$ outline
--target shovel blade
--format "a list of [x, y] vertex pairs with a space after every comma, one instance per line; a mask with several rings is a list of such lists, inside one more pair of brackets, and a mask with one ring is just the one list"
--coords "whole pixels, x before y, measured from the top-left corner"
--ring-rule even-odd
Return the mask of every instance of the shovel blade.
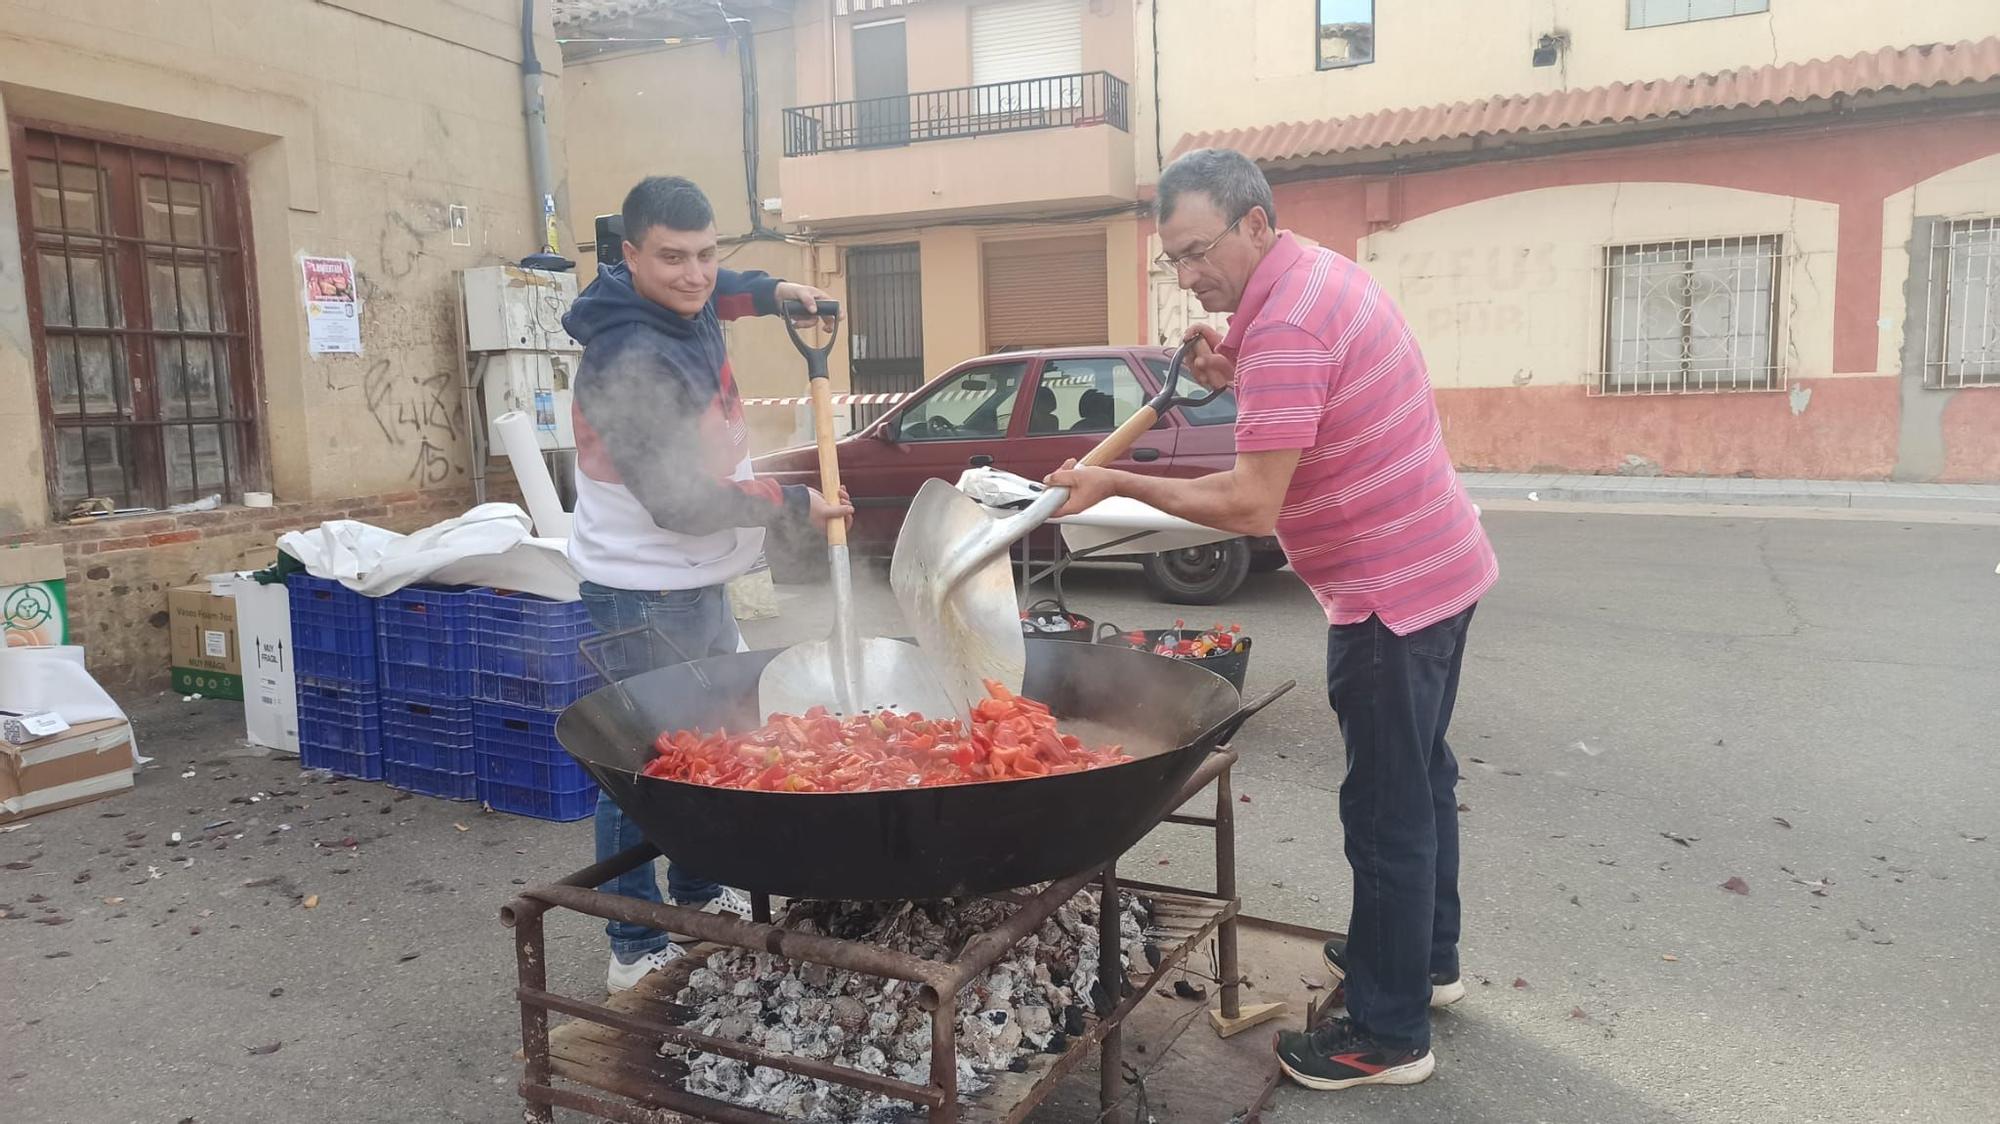
[[891, 566], [891, 587], [941, 689], [958, 715], [969, 714], [974, 703], [987, 696], [982, 680], [991, 678], [1017, 689], [1024, 677], [1026, 650], [1021, 630], [1013, 569], [1008, 552], [1002, 548], [951, 584], [946, 584], [967, 558], [988, 551], [995, 522], [982, 506], [940, 478], [925, 481], [903, 523]]
[[766, 667], [759, 680], [759, 707], [766, 722], [776, 715], [799, 715], [817, 704], [842, 715], [886, 709], [904, 713], [919, 712], [928, 717], [951, 714], [951, 701], [932, 676], [927, 657], [916, 646], [884, 638], [860, 639], [854, 659], [847, 662], [852, 674], [840, 672], [834, 644], [825, 640], [799, 644], [779, 654]]

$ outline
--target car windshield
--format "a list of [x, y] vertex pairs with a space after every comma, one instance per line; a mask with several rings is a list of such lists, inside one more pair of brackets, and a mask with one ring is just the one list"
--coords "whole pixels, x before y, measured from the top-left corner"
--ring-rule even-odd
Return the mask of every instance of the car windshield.
[[897, 423], [898, 438], [904, 441], [926, 441], [1000, 437], [1006, 434], [1026, 370], [1024, 361], [979, 366], [943, 378], [903, 413]]

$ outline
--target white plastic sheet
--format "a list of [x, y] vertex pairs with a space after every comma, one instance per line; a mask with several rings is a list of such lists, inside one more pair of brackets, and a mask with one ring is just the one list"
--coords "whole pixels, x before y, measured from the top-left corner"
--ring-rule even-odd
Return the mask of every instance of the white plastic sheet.
[[0, 709], [23, 713], [53, 711], [73, 726], [88, 722], [127, 717], [85, 668], [84, 648], [74, 645], [0, 648]]
[[[1054, 519], [1071, 553], [1093, 551], [1093, 557], [1141, 555], [1187, 548], [1237, 538], [1238, 534], [1190, 522], [1130, 498], [1112, 497], [1079, 514]], [[973, 468], [962, 474], [955, 487], [987, 507], [1004, 507], [1032, 500], [1042, 489], [1042, 485], [1012, 473], [990, 468]], [[1136, 534], [1141, 536], [1112, 548], [1109, 544]]]
[[560, 601], [578, 600], [579, 577], [565, 555], [565, 540], [533, 537], [531, 519], [517, 504], [489, 503], [407, 536], [353, 520], [329, 521], [312, 530], [290, 532], [279, 539], [279, 547], [317, 577], [333, 579], [366, 596], [382, 596], [415, 583], [486, 586], [523, 591]]

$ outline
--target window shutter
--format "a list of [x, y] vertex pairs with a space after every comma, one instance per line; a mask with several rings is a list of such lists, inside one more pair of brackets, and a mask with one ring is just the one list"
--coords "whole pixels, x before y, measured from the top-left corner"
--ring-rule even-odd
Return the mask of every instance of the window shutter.
[[1083, 68], [1082, 0], [1018, 0], [1010, 3], [995, 3], [974, 8], [971, 13], [972, 71], [974, 85], [1031, 80], [1081, 72]]
[[1101, 346], [1108, 343], [1108, 321], [1106, 243], [1102, 230], [1086, 234], [988, 242], [982, 247], [987, 349], [1060, 346]]

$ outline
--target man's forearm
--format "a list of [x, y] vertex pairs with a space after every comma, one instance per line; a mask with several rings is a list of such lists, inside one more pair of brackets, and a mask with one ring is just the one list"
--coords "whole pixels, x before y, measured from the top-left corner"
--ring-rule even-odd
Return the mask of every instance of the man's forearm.
[[1236, 472], [1232, 470], [1191, 479], [1152, 476], [1122, 471], [1112, 472], [1116, 495], [1132, 499], [1191, 522], [1244, 535], [1267, 535], [1273, 532], [1274, 519], [1263, 514], [1263, 505], [1253, 496], [1247, 495]]

